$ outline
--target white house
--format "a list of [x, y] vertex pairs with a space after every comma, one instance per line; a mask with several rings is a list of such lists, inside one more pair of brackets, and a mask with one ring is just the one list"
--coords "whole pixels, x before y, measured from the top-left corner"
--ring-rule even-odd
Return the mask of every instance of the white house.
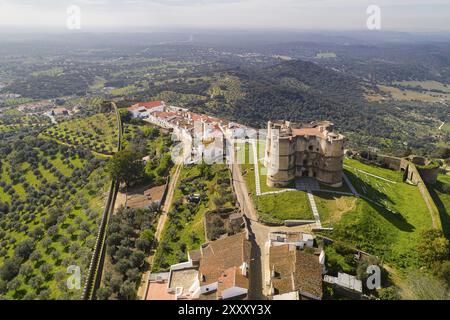
[[[189, 251], [188, 260], [189, 261], [171, 266], [170, 271], [169, 290], [173, 290], [177, 299], [201, 299], [205, 295], [214, 295], [214, 298], [219, 300], [226, 299], [234, 299], [244, 297], [248, 294], [249, 284], [249, 271], [251, 244], [248, 240], [248, 235], [246, 231], [238, 234], [207, 243], [201, 246], [199, 250]], [[179, 281], [176, 279], [183, 279]]]
[[314, 237], [312, 234], [301, 232], [287, 232], [279, 231], [277, 232], [273, 232], [269, 233], [269, 246], [275, 246], [288, 244], [289, 245], [293, 245], [301, 249], [305, 247], [314, 248]]
[[162, 101], [150, 101], [148, 102], [144, 102], [138, 103], [128, 108], [128, 111], [136, 118], [140, 118], [144, 119], [149, 117], [151, 112], [156, 112], [160, 111], [160, 112], [164, 111], [165, 107], [165, 103]]

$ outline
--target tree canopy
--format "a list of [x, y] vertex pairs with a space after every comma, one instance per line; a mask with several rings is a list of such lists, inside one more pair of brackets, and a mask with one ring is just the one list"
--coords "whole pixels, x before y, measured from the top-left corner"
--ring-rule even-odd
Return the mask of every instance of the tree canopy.
[[120, 183], [124, 183], [129, 186], [135, 183], [142, 178], [144, 168], [144, 164], [139, 154], [138, 153], [128, 149], [126, 149], [116, 153], [109, 162], [107, 166], [107, 170], [113, 179], [117, 179]]

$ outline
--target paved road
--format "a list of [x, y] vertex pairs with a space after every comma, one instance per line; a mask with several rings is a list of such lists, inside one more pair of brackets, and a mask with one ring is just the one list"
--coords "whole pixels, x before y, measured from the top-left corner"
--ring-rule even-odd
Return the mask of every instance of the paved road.
[[250, 241], [252, 241], [251, 270], [250, 280], [251, 284], [249, 295], [249, 299], [255, 300], [264, 299], [267, 293], [264, 285], [264, 281], [269, 275], [268, 251], [266, 245], [269, 233], [274, 231], [311, 232], [312, 228], [315, 224], [292, 227], [279, 226], [281, 227], [269, 227], [258, 222], [258, 216], [240, 169], [239, 165], [233, 163], [231, 166], [234, 189], [239, 203], [242, 210], [249, 222]]

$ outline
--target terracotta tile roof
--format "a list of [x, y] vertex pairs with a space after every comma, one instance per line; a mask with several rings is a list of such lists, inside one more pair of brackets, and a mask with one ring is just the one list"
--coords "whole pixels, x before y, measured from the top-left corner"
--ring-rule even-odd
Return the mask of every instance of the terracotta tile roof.
[[201, 285], [205, 285], [217, 282], [222, 275], [223, 271], [235, 267], [240, 267], [245, 261], [249, 266], [250, 260], [250, 255], [251, 245], [247, 238], [246, 233], [244, 232], [207, 243], [201, 249], [201, 254], [202, 254], [200, 262], [199, 273]]
[[227, 269], [222, 273], [218, 280], [217, 297], [221, 297], [224, 290], [235, 287], [243, 288], [248, 289], [249, 287], [249, 282], [248, 278], [243, 275], [240, 268], [235, 266]]
[[322, 298], [322, 266], [317, 255], [304, 252], [288, 245], [270, 246], [269, 264], [270, 263], [271, 272], [274, 271], [271, 281], [276, 294], [283, 294], [296, 291], [303, 295], [311, 295], [315, 297]]
[[296, 136], [316, 136], [321, 138], [324, 139], [326, 138], [324, 133], [317, 127], [313, 128], [308, 128], [292, 129], [293, 135]]
[[321, 299], [323, 294], [322, 283], [322, 267], [317, 256], [313, 254], [306, 253], [302, 251], [297, 251], [296, 258], [296, 264], [294, 276], [294, 281], [295, 289], [299, 290], [300, 294], [307, 293], [312, 295]]
[[65, 108], [60, 107], [58, 108], [53, 109], [53, 112], [56, 113], [66, 113], [69, 111]]
[[198, 262], [199, 261], [201, 257], [201, 253], [200, 250], [190, 250], [188, 254], [190, 259], [195, 262]]
[[192, 112], [188, 112], [188, 116], [194, 121], [203, 121], [209, 123], [218, 123], [222, 122], [222, 120], [218, 118], [209, 116], [207, 115], [194, 113]]
[[292, 275], [295, 270], [295, 250], [290, 250], [290, 245], [281, 245], [279, 246], [274, 246], [270, 247], [269, 260], [270, 270], [275, 272], [272, 279], [272, 284], [277, 294], [281, 294], [288, 293], [294, 291], [294, 287], [292, 279]]
[[147, 102], [142, 102], [137, 104], [139, 107], [152, 108], [158, 107], [164, 104], [163, 103], [162, 101], [149, 101]]
[[167, 112], [164, 111], [160, 112], [154, 112], [153, 114], [156, 118], [167, 119], [174, 116], [177, 116], [177, 113], [175, 112]]

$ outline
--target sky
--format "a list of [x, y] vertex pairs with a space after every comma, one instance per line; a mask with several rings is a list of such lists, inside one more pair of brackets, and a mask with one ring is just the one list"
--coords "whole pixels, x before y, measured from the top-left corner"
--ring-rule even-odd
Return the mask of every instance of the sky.
[[255, 29], [294, 30], [367, 30], [366, 22], [369, 16], [366, 11], [369, 5], [376, 5], [380, 7], [381, 30], [388, 30], [418, 32], [441, 31], [450, 32], [450, 0], [0, 0], [0, 31], [13, 27], [33, 28], [48, 27], [59, 29], [66, 29], [68, 17], [67, 8], [73, 4], [81, 8], [80, 15], [81, 29], [104, 28], [116, 30], [127, 27], [137, 30], [148, 31], [164, 28], [169, 29], [183, 28], [206, 29], [242, 29], [251, 30]]

